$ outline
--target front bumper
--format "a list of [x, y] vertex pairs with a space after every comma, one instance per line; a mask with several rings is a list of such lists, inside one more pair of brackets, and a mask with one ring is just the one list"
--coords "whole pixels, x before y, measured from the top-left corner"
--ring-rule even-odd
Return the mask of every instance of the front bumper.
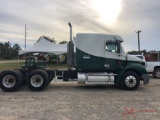
[[142, 75], [143, 83], [144, 84], [148, 84], [150, 80], [150, 75], [148, 74], [144, 74]]

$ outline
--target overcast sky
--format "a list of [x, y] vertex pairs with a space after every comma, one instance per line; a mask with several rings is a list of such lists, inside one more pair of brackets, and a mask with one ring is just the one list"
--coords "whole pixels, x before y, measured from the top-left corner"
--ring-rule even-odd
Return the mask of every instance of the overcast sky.
[[137, 35], [135, 31], [142, 30], [140, 36], [141, 50], [146, 49], [147, 51], [152, 50], [160, 50], [160, 5], [160, 1], [156, 0], [0, 0], [0, 42], [5, 42], [10, 41], [12, 46], [17, 43], [24, 49], [24, 27], [26, 23], [27, 27], [27, 48], [31, 47], [37, 40], [40, 36], [44, 35], [55, 38], [58, 42], [64, 40], [69, 40], [69, 31], [68, 22], [71, 22], [73, 27], [73, 36], [76, 36], [76, 33], [99, 33], [114, 34], [122, 36], [124, 40], [123, 44], [126, 51], [134, 50], [138, 50], [138, 44]]

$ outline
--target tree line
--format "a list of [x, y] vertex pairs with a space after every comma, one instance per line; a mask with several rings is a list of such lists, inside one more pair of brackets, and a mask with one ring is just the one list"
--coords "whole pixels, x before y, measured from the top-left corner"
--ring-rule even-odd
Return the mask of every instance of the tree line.
[[21, 48], [17, 43], [12, 46], [11, 45], [9, 41], [8, 42], [2, 43], [0, 43], [0, 57], [6, 59], [16, 58], [18, 55], [18, 51], [22, 49]]
[[[55, 39], [52, 37], [53, 38], [46, 36], [43, 35], [42, 37], [41, 35], [37, 41], [38, 42], [43, 38], [44, 38], [49, 41], [53, 43], [56, 43]], [[58, 43], [60, 44], [64, 44], [68, 42], [64, 40], [60, 42]]]
[[150, 50], [152, 51], [141, 50], [140, 52], [135, 50], [131, 51], [129, 51], [126, 53], [134, 55], [138, 55], [139, 53], [144, 55], [147, 54], [151, 53], [152, 52], [160, 52], [160, 51]]

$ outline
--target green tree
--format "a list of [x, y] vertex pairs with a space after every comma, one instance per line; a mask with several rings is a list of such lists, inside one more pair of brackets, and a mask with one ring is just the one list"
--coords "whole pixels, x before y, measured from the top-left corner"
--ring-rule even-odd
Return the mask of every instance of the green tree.
[[12, 49], [13, 49], [12, 54], [12, 56], [15, 56], [13, 57], [18, 56], [18, 51], [22, 49], [21, 48], [18, 44], [15, 44]]
[[15, 51], [21, 50], [21, 47], [17, 44], [16, 43], [13, 47], [13, 50], [17, 50]]
[[7, 59], [13, 58], [17, 56], [18, 56], [18, 51], [21, 50], [20, 46], [17, 44], [15, 44], [12, 48], [9, 41], [7, 42], [3, 43], [5, 44], [1, 43], [0, 44], [0, 57]]
[[11, 58], [12, 50], [14, 49], [12, 49], [9, 41], [4, 43], [3, 56], [4, 58], [9, 59]]
[[3, 57], [4, 51], [4, 44], [2, 43], [0, 43], [0, 57]]
[[59, 44], [66, 44], [68, 42], [66, 41], [63, 41], [59, 42]]
[[[127, 52], [128, 54], [137, 55], [139, 54], [139, 51], [136, 51], [135, 50]], [[140, 53], [141, 55], [143, 52], [144, 55], [148, 52], [145, 50], [141, 50]]]
[[42, 35], [44, 36], [40, 36], [40, 38], [36, 41], [38, 42], [43, 38], [44, 38], [49, 41], [55, 43], [56, 43], [54, 38], [51, 38], [47, 36]]

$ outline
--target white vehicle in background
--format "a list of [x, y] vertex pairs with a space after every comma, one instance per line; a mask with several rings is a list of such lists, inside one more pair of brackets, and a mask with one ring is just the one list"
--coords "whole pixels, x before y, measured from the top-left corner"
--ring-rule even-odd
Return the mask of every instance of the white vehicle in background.
[[137, 57], [140, 58], [141, 58], [142, 62], [145, 62], [145, 66], [148, 73], [153, 75], [154, 78], [160, 78], [160, 57], [158, 52], [153, 52], [155, 53], [150, 53], [148, 56], [148, 57], [147, 61], [143, 55], [132, 55]]

